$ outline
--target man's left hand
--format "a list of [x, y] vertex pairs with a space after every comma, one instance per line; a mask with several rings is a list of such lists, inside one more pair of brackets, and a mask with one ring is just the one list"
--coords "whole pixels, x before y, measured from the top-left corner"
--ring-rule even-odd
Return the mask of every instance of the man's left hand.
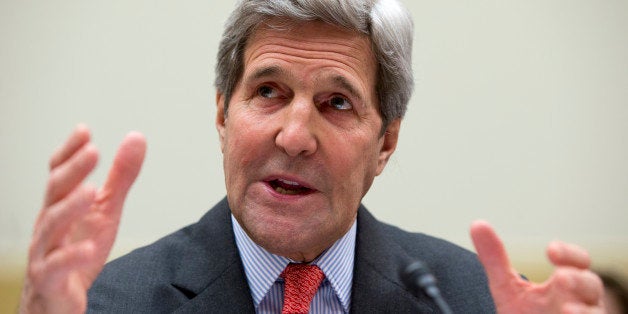
[[512, 268], [506, 251], [502, 242], [490, 225], [483, 221], [475, 221], [471, 227], [471, 236], [481, 262], [487, 273], [490, 288], [498, 313], [605, 313], [602, 300], [603, 294], [603, 286], [599, 277], [589, 270], [591, 261], [587, 252], [583, 249], [574, 245], [556, 241], [550, 243], [547, 249], [547, 254], [549, 259], [556, 268], [553, 273], [545, 283], [537, 284], [525, 280]]

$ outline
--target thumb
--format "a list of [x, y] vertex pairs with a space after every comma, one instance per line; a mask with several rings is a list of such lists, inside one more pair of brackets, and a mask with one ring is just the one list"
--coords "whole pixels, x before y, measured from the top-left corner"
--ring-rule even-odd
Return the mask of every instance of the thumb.
[[470, 232], [473, 243], [478, 254], [478, 258], [484, 267], [488, 277], [491, 290], [498, 291], [505, 293], [513, 288], [512, 283], [516, 282], [519, 278], [516, 272], [512, 270], [506, 250], [502, 242], [490, 224], [485, 221], [476, 221], [472, 223]]
[[130, 132], [123, 140], [119, 147], [112, 166], [102, 190], [102, 199], [106, 199], [109, 203], [106, 210], [111, 211], [110, 214], [116, 214], [120, 211], [125, 198], [129, 190], [139, 173], [143, 162], [146, 150], [146, 141], [143, 135], [138, 132]]

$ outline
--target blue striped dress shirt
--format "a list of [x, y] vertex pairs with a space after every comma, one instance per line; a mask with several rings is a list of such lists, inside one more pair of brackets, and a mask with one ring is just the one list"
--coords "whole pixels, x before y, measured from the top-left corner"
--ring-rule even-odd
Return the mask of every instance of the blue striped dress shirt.
[[[283, 302], [284, 283], [280, 275], [289, 262], [294, 262], [287, 258], [270, 253], [252, 241], [232, 215], [232, 223], [237, 246], [240, 254], [257, 313], [281, 313]], [[325, 278], [316, 293], [310, 307], [310, 313], [348, 313], [351, 301], [351, 288], [353, 273], [356, 233], [356, 221], [347, 233], [310, 264], [316, 264], [325, 274]]]

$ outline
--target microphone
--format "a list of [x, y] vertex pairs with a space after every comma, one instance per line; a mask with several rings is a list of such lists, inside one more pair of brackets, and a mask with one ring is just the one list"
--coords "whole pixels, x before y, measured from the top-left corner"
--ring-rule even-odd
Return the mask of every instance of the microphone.
[[405, 285], [411, 288], [416, 292], [421, 291], [431, 298], [436, 304], [443, 314], [452, 314], [451, 308], [449, 306], [442, 296], [439, 289], [436, 284], [436, 278], [431, 273], [427, 266], [423, 262], [415, 261], [408, 264], [403, 271], [402, 275], [402, 279]]

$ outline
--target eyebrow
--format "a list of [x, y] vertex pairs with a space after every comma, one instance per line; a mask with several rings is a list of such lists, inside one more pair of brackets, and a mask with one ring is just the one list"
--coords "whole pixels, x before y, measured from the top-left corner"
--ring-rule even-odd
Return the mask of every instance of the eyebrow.
[[266, 77], [278, 75], [287, 75], [286, 71], [282, 68], [278, 66], [266, 66], [268, 67], [263, 67], [255, 70], [250, 76], [250, 78], [254, 80]]
[[343, 76], [339, 75], [334, 75], [332, 78], [335, 83], [340, 85], [341, 87], [345, 89], [351, 94], [355, 97], [357, 97], [361, 99], [363, 99], [363, 95], [359, 92], [349, 80]]

